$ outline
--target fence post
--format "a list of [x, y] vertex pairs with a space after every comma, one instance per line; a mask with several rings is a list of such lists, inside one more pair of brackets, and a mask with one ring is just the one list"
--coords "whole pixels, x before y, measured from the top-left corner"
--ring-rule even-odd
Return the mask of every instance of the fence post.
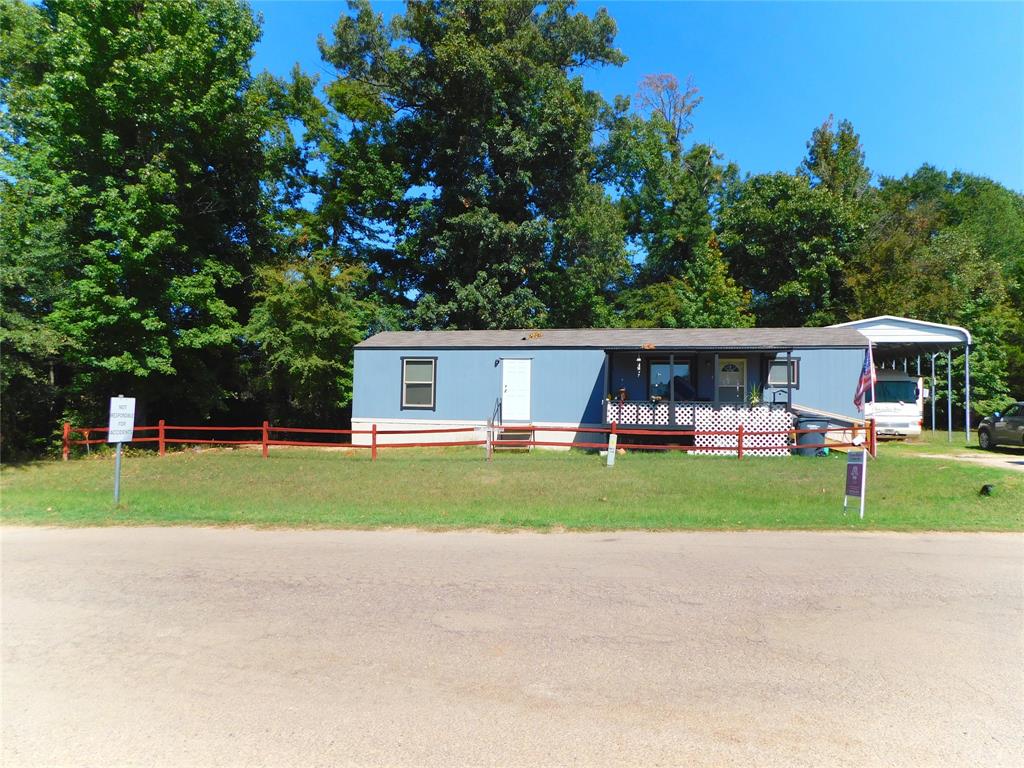
[[486, 430], [486, 460], [491, 462], [493, 455], [493, 429], [489, 424]]
[[68, 461], [70, 449], [70, 440], [71, 424], [68, 422], [64, 422], [63, 426], [62, 449], [62, 461]]
[[744, 441], [744, 427], [742, 423], [738, 427], [737, 434], [738, 458], [741, 459], [743, 458]]
[[269, 454], [269, 422], [265, 419], [262, 424], [262, 454], [263, 458], [268, 458]]
[[371, 427], [371, 460], [376, 460], [377, 456], [377, 426], [374, 422]]
[[877, 440], [875, 424], [875, 420], [873, 417], [869, 423], [869, 451], [872, 458], [877, 458]]
[[165, 456], [166, 451], [165, 436], [165, 420], [161, 418], [158, 422], [158, 456]]

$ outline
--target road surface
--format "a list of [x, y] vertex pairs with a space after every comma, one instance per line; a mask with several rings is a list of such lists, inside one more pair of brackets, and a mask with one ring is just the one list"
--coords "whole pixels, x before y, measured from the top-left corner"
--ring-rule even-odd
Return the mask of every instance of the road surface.
[[557, 766], [1024, 766], [1024, 538], [999, 534], [685, 533], [516, 534], [156, 528], [71, 529], [7, 528], [2, 531], [2, 764], [11, 766]]

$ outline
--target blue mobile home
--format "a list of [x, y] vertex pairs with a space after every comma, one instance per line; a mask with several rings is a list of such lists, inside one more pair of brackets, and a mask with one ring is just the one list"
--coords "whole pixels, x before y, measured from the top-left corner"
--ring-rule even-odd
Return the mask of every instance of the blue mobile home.
[[[460, 426], [566, 425], [566, 440], [577, 426], [619, 425], [687, 429], [730, 429], [739, 423], [769, 429], [791, 424], [794, 413], [816, 415], [840, 426], [859, 419], [852, 397], [868, 343], [866, 336], [852, 328], [751, 328], [743, 329], [623, 329], [383, 332], [356, 345], [354, 368], [353, 428], [400, 430]], [[391, 435], [396, 442], [409, 438]]]

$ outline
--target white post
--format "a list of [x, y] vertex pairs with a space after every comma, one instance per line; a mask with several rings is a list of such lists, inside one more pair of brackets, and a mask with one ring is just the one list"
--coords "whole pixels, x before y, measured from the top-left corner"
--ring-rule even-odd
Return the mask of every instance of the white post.
[[931, 408], [931, 429], [933, 433], [936, 431], [936, 384], [935, 365], [936, 353], [932, 353], [930, 357], [931, 359], [931, 388], [930, 392]]
[[873, 344], [869, 341], [868, 347], [870, 375], [871, 395], [871, 400], [873, 404], [873, 415], [876, 420], [878, 411], [876, 398], [875, 387], [876, 374], [873, 356]]
[[862, 453], [863, 459], [863, 465], [861, 473], [861, 482], [860, 505], [859, 516], [861, 520], [863, 520], [865, 507], [866, 485], [866, 477], [868, 462], [866, 461], [867, 457], [867, 452]]
[[947, 441], [952, 442], [952, 399], [951, 395], [952, 389], [952, 360], [951, 349], [947, 353]]
[[970, 345], [966, 343], [965, 348], [965, 442], [970, 445], [971, 440], [970, 431], [971, 427], [970, 406]]

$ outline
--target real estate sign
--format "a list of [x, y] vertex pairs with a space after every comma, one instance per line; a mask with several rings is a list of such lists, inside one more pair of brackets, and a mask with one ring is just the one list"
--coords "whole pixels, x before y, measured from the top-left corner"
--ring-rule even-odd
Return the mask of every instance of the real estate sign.
[[867, 452], [862, 449], [851, 449], [848, 453], [845, 493], [844, 494], [844, 511], [847, 507], [848, 499], [852, 497], [860, 499], [860, 518], [863, 518], [866, 486]]

